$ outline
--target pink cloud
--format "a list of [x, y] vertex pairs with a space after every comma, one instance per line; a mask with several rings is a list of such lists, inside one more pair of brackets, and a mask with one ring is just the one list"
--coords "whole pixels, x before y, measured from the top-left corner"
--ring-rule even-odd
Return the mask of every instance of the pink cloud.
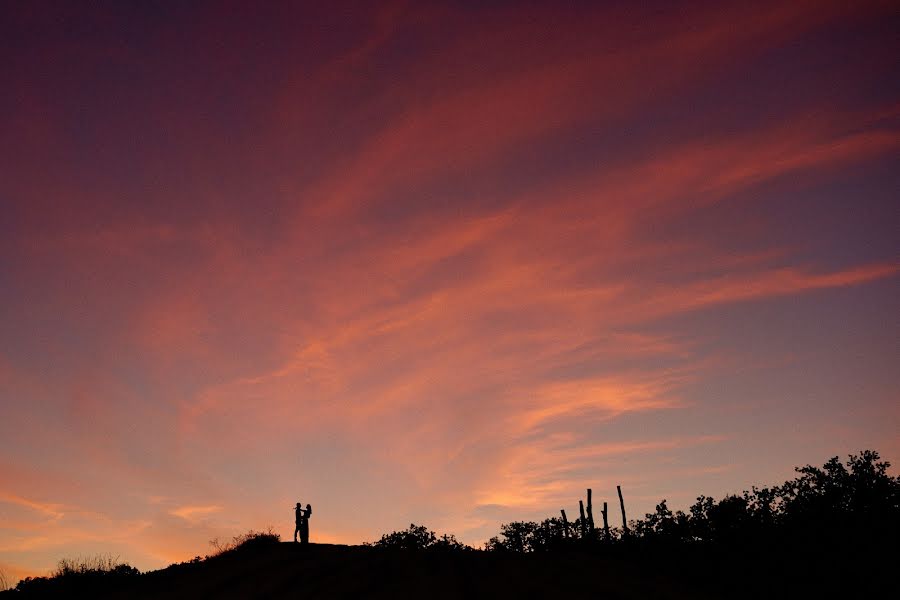
[[[476, 540], [488, 521], [480, 510], [554, 512], [590, 483], [628, 482], [637, 499], [683, 488], [665, 480], [669, 469], [686, 477], [739, 477], [752, 471], [735, 457], [745, 416], [729, 420], [701, 384], [732, 376], [729, 392], [755, 407], [736, 374], [740, 343], [674, 320], [705, 324], [724, 307], [749, 313], [751, 302], [783, 299], [816, 308], [852, 286], [861, 296], [893, 283], [899, 266], [878, 236], [820, 241], [807, 232], [778, 236], [767, 228], [774, 203], [812, 189], [844, 198], [834, 179], [852, 180], [863, 200], [874, 193], [858, 182], [897, 152], [896, 108], [834, 99], [832, 71], [806, 74], [813, 97], [752, 109], [736, 106], [735, 73], [751, 75], [825, 29], [877, 17], [879, 8], [803, 2], [764, 7], [741, 5], [634, 15], [630, 11], [565, 12], [387, 5], [313, 63], [289, 61], [293, 45], [281, 49], [289, 66], [261, 74], [249, 100], [216, 91], [224, 117], [149, 94], [113, 121], [85, 114], [91, 144], [80, 143], [71, 122], [44, 94], [24, 92], [7, 120], [12, 176], [0, 191], [15, 204], [0, 275], [13, 292], [0, 300], [0, 323], [12, 341], [0, 356], [1, 501], [15, 514], [0, 560], [12, 562], [25, 551], [52, 554], [112, 545], [153, 566], [205, 553], [207, 540], [274, 523], [287, 531], [298, 493], [317, 505], [316, 539], [355, 543], [418, 517]], [[863, 418], [872, 424], [888, 413], [892, 379], [882, 373]], [[772, 355], [746, 363], [788, 379], [790, 349], [772, 348]], [[238, 44], [208, 58], [239, 73], [244, 48]], [[858, 299], [834, 306], [848, 322], [875, 305]], [[168, 81], [187, 98], [206, 98], [191, 70], [191, 82]], [[220, 19], [196, 30], [196, 43], [219, 38]], [[151, 35], [166, 57], [177, 47], [169, 30]], [[157, 140], [149, 125], [141, 137], [133, 113], [169, 133]], [[359, 494], [372, 498], [370, 515], [355, 506]], [[82, 59], [105, 55], [91, 41]], [[397, 53], [407, 43], [420, 44], [420, 51]], [[852, 359], [833, 349], [835, 364]], [[132, 148], [121, 157], [104, 148]]]

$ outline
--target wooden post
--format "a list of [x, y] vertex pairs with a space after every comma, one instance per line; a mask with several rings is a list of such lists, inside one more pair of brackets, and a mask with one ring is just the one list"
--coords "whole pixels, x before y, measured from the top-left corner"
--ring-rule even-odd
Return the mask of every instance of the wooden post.
[[567, 519], [566, 513], [564, 509], [561, 509], [562, 522], [563, 526], [563, 534], [564, 538], [569, 538], [569, 525]]
[[604, 536], [607, 541], [610, 539], [608, 520], [608, 509], [607, 502], [604, 502], [603, 505], [602, 513], [604, 528]]
[[584, 508], [584, 504], [582, 500], [579, 500], [580, 524], [581, 537], [584, 538], [586, 533], [586, 520]]
[[594, 528], [594, 523], [592, 509], [592, 491], [589, 487], [587, 490], [587, 519], [589, 535], [593, 540]]
[[628, 529], [625, 510], [621, 487], [617, 485], [617, 489], [620, 505], [622, 515], [623, 525], [623, 537], [628, 536]]

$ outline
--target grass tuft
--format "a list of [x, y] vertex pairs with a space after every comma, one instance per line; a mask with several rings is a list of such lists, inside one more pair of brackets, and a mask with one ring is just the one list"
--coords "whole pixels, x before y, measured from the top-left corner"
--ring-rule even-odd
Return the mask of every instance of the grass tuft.
[[226, 553], [241, 550], [254, 549], [280, 543], [281, 539], [279, 534], [275, 533], [273, 527], [268, 527], [266, 531], [258, 531], [251, 530], [246, 533], [235, 536], [230, 540], [224, 541], [217, 538], [210, 541], [210, 545], [215, 549], [213, 556], [219, 556]]
[[56, 570], [51, 573], [51, 577], [67, 577], [91, 575], [126, 575], [139, 574], [139, 570], [125, 563], [120, 562], [118, 556], [106, 555], [97, 555], [92, 557], [63, 558], [58, 562]]

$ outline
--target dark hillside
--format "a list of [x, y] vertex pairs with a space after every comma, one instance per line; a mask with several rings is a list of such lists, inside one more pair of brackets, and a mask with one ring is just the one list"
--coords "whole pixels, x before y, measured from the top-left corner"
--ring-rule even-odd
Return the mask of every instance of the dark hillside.
[[24, 592], [10, 592], [8, 598], [26, 598], [88, 596], [99, 598], [248, 598], [252, 597], [311, 598], [386, 598], [545, 597], [574, 594], [600, 588], [605, 598], [686, 598], [697, 596], [669, 577], [647, 576], [629, 562], [602, 560], [586, 554], [565, 555], [506, 555], [481, 551], [451, 552], [407, 551], [358, 546], [314, 544], [304, 547], [288, 541], [263, 547], [233, 551], [201, 562], [173, 565], [165, 569], [120, 579], [71, 582], [48, 580], [43, 588]]
[[849, 562], [836, 556], [745, 553], [722, 554], [690, 552], [666, 554], [637, 550], [610, 556], [595, 552], [577, 552], [514, 554], [479, 551], [444, 552], [436, 551], [409, 551], [369, 547], [314, 544], [305, 547], [288, 542], [235, 550], [203, 561], [174, 565], [158, 571], [118, 578], [68, 580], [50, 579], [25, 591], [0, 594], [3, 600], [18, 598], [271, 598], [511, 598], [600, 597], [612, 599], [664, 598], [796, 598], [843, 592], [859, 598], [885, 591], [885, 564], [866, 569], [864, 560]]
[[[586, 586], [571, 574], [587, 571], [596, 560], [586, 556], [568, 558], [531, 555], [525, 556], [501, 556], [479, 551], [465, 552], [424, 552], [379, 549], [362, 546], [342, 546], [314, 544], [304, 548], [289, 542], [262, 550], [250, 556], [229, 555], [205, 564], [196, 572], [171, 568], [147, 576], [146, 590], [151, 597], [156, 591], [170, 591], [168, 586], [174, 584], [175, 597], [246, 597], [250, 595], [323, 598], [334, 597], [361, 597], [380, 598], [425, 597], [441, 598], [526, 596], [539, 592], [548, 594], [584, 590]], [[638, 572], [631, 572], [627, 578], [621, 571], [606, 591], [612, 598], [667, 597], [683, 597], [668, 593], [662, 582], [646, 580], [633, 586]]]

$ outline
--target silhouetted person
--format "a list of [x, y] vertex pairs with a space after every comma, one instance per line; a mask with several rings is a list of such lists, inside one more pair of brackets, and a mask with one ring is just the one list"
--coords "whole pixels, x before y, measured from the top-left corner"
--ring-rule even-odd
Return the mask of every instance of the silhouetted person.
[[303, 517], [300, 523], [300, 532], [301, 544], [309, 544], [309, 519], [311, 515], [311, 504], [306, 504], [306, 510], [300, 512], [304, 512]]
[[305, 511], [302, 506], [298, 501], [295, 507], [295, 521], [294, 542], [297, 543], [297, 535], [300, 534], [300, 540], [302, 544], [308, 544], [309, 540], [309, 525], [308, 520], [311, 513], [311, 505], [307, 503]]
[[[296, 507], [294, 507], [294, 543], [297, 544], [297, 534], [300, 533], [300, 539], [304, 538], [302, 532], [304, 528], [303, 524], [306, 520], [303, 514], [303, 505], [298, 502]], [[307, 536], [309, 536], [309, 524], [306, 525]]]

